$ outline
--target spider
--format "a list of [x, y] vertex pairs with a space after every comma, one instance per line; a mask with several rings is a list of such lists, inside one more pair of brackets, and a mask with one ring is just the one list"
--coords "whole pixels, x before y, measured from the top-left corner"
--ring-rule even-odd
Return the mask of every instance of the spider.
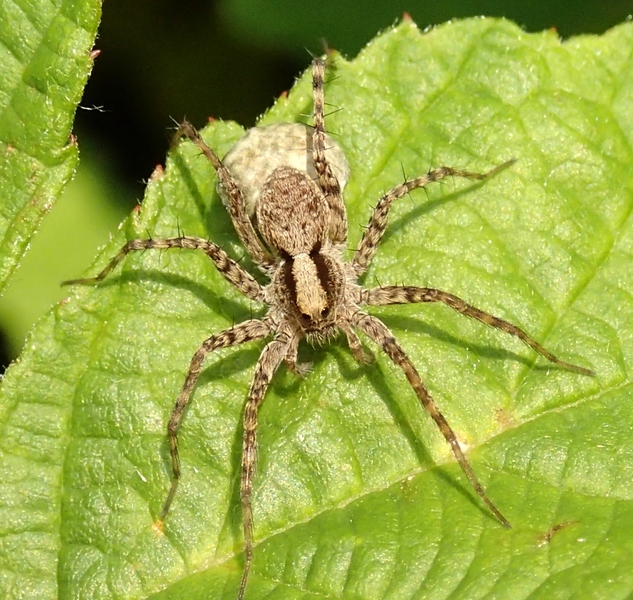
[[[295, 374], [305, 375], [310, 366], [298, 363], [298, 346], [302, 337], [312, 344], [322, 344], [343, 332], [353, 356], [360, 362], [368, 361], [357, 332], [361, 333], [377, 344], [404, 373], [420, 402], [443, 434], [460, 466], [477, 494], [503, 526], [510, 527], [509, 522], [487, 496], [464, 453], [455, 434], [428, 391], [408, 355], [382, 321], [364, 311], [361, 307], [398, 304], [440, 302], [458, 312], [516, 337], [552, 363], [584, 375], [594, 375], [593, 371], [560, 360], [515, 325], [472, 306], [454, 295], [437, 289], [411, 286], [362, 287], [357, 281], [368, 268], [385, 230], [390, 209], [394, 202], [414, 190], [453, 175], [472, 180], [486, 180], [513, 162], [509, 161], [483, 174], [443, 166], [398, 185], [381, 197], [374, 209], [357, 249], [348, 263], [343, 257], [348, 235], [348, 223], [339, 180], [326, 153], [324, 102], [325, 60], [315, 59], [312, 64], [313, 122], [311, 146], [314, 176], [303, 170], [285, 165], [276, 167], [258, 191], [256, 206], [249, 208], [236, 178], [190, 123], [184, 120], [176, 135], [188, 137], [213, 165], [224, 193], [229, 213], [240, 240], [253, 261], [270, 278], [268, 285], [262, 285], [215, 243], [200, 238], [181, 235], [173, 238], [129, 240], [97, 277], [71, 280], [65, 284], [99, 283], [131, 252], [152, 249], [188, 248], [205, 252], [225, 279], [247, 297], [269, 308], [264, 317], [247, 320], [211, 336], [203, 342], [192, 358], [185, 381], [170, 416], [167, 429], [172, 469], [171, 485], [158, 522], [162, 524], [170, 509], [181, 475], [177, 436], [182, 418], [208, 354], [224, 348], [270, 337], [257, 362], [243, 415], [243, 440], [240, 491], [243, 519], [245, 560], [237, 598], [243, 600], [253, 556], [253, 522], [251, 500], [256, 460], [258, 411], [273, 376], [283, 362]], [[253, 209], [256, 217], [257, 230], [250, 214]]]

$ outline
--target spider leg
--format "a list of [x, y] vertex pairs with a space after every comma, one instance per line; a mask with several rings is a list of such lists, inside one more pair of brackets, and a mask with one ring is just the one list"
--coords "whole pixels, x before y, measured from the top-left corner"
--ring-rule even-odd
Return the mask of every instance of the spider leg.
[[378, 344], [398, 367], [402, 369], [424, 408], [434, 421], [450, 446], [456, 459], [475, 491], [496, 517], [505, 526], [510, 528], [510, 524], [487, 496], [462, 450], [455, 434], [423, 383], [418, 372], [406, 353], [398, 343], [389, 329], [378, 318], [357, 311], [352, 317], [352, 324]]
[[175, 495], [180, 477], [180, 462], [178, 453], [177, 434], [187, 405], [200, 374], [205, 359], [208, 354], [219, 349], [261, 339], [270, 334], [271, 330], [270, 324], [265, 320], [252, 319], [213, 335], [203, 342], [192, 358], [186, 378], [180, 393], [171, 414], [168, 424], [168, 437], [169, 441], [173, 475], [170, 489], [160, 515], [160, 522], [165, 520]]
[[437, 289], [411, 286], [385, 286], [362, 291], [363, 301], [369, 305], [386, 305], [431, 302], [441, 302], [456, 311], [464, 315], [477, 320], [491, 327], [499, 329], [518, 338], [538, 354], [555, 364], [570, 370], [584, 375], [595, 376], [595, 372], [589, 369], [572, 364], [561, 360], [547, 350], [517, 326], [509, 322], [485, 312], [467, 303], [455, 295]]
[[368, 364], [375, 360], [373, 356], [369, 354], [364, 350], [360, 339], [354, 330], [342, 323], [341, 327], [345, 333], [350, 350], [357, 361], [362, 364]]
[[312, 64], [313, 90], [313, 159], [319, 185], [326, 197], [330, 210], [331, 215], [330, 219], [329, 238], [334, 243], [344, 243], [347, 238], [348, 228], [346, 209], [342, 196], [339, 183], [326, 159], [325, 149], [324, 96], [324, 83], [325, 61], [321, 59], [315, 59]]
[[243, 417], [243, 443], [240, 490], [243, 513], [243, 518], [245, 553], [245, 562], [237, 599], [242, 600], [246, 587], [252, 561], [253, 549], [253, 525], [251, 501], [253, 479], [255, 470], [257, 446], [257, 411], [263, 400], [272, 376], [286, 356], [291, 339], [285, 334], [281, 334], [272, 341], [264, 348], [256, 366]]
[[235, 261], [228, 256], [217, 244], [197, 237], [183, 236], [175, 238], [155, 239], [138, 239], [128, 241], [119, 252], [97, 276], [90, 278], [77, 279], [64, 281], [62, 285], [97, 283], [101, 281], [132, 251], [143, 251], [149, 249], [169, 249], [174, 248], [197, 249], [204, 251], [214, 263], [219, 272], [224, 276], [227, 281], [237, 288], [240, 292], [253, 300], [262, 301], [263, 297], [263, 292], [259, 283]]
[[203, 140], [199, 133], [188, 121], [184, 120], [180, 125], [175, 137], [185, 136], [191, 140], [205, 156], [216, 170], [218, 178], [230, 199], [228, 210], [237, 233], [244, 247], [256, 263], [261, 266], [264, 271], [268, 271], [274, 266], [274, 259], [259, 238], [248, 215], [243, 195], [231, 173], [224, 165], [212, 148]]
[[381, 197], [374, 209], [369, 222], [365, 229], [361, 240], [352, 260], [352, 266], [357, 276], [362, 275], [370, 263], [379, 244], [386, 227], [389, 211], [394, 201], [404, 196], [415, 189], [424, 187], [433, 182], [438, 182], [447, 177], [455, 176], [473, 180], [485, 180], [514, 163], [516, 159], [512, 159], [483, 174], [445, 167], [441, 167], [430, 171], [426, 174], [398, 185]]
[[286, 349], [285, 361], [288, 368], [293, 374], [301, 378], [306, 377], [311, 371], [313, 366], [313, 362], [298, 363], [298, 348], [300, 337], [298, 336], [291, 337]]

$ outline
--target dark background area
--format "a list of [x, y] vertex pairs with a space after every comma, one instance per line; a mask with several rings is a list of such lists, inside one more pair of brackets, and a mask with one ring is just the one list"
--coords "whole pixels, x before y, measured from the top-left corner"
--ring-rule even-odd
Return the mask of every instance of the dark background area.
[[511, 0], [457, 0], [440, 2], [389, 0], [376, 3], [349, 0], [306, 3], [293, 0], [228, 0], [221, 2], [206, 0], [159, 0], [128, 2], [105, 1], [97, 48], [102, 51], [87, 87], [83, 105], [104, 107], [105, 113], [78, 111], [76, 130], [106, 153], [114, 168], [114, 174], [128, 181], [141, 197], [143, 190], [139, 182], [148, 177], [155, 165], [164, 161], [169, 138], [170, 117], [178, 120], [185, 116], [199, 126], [209, 117], [236, 121], [250, 128], [280, 93], [292, 86], [295, 77], [309, 65], [311, 52], [321, 54], [324, 41], [351, 59], [377, 32], [391, 26], [407, 11], [421, 29], [455, 18], [483, 15], [508, 17], [530, 32], [554, 27], [564, 39], [577, 34], [601, 33], [627, 18], [633, 11], [633, 0], [563, 2]]
[[[0, 305], [0, 359], [5, 366], [19, 353], [30, 325], [66, 293], [57, 287], [61, 279], [79, 276], [119, 222], [143, 196], [144, 183], [157, 164], [164, 163], [174, 120], [186, 117], [201, 128], [209, 117], [236, 121], [247, 127], [253, 126], [258, 118], [310, 63], [310, 52], [321, 54], [325, 42], [351, 59], [376, 33], [397, 22], [406, 11], [422, 30], [450, 19], [483, 15], [507, 17], [531, 32], [554, 27], [563, 38], [581, 34], [600, 33], [625, 20], [633, 11], [633, 0], [590, 1], [458, 0], [442, 2], [387, 0], [374, 4], [353, 0], [305, 3], [294, 0], [141, 0], [127, 1], [106, 0], [96, 48], [100, 50], [75, 124], [82, 160], [76, 180], [67, 194], [76, 200], [62, 198], [40, 233]], [[83, 237], [75, 241], [69, 229], [77, 230]], [[50, 253], [51, 245], [61, 253]]]

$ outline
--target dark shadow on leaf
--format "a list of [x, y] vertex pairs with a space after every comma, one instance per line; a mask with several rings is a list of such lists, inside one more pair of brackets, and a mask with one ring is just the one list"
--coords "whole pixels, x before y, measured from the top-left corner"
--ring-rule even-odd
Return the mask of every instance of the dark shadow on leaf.
[[[510, 350], [498, 347], [467, 342], [448, 333], [444, 330], [414, 318], [398, 315], [391, 315], [380, 314], [380, 319], [384, 321], [393, 331], [396, 336], [398, 331], [414, 332], [431, 337], [437, 340], [463, 349], [468, 352], [472, 352], [483, 358], [494, 360], [513, 361], [524, 365], [535, 370], [551, 371], [555, 370], [568, 371], [565, 367], [548, 362], [535, 353], [533, 359], [518, 354]], [[499, 331], [501, 341], [505, 337], [510, 339], [510, 343], [518, 343], [518, 339]], [[534, 362], [538, 360], [542, 360], [538, 364]]]
[[[464, 196], [469, 194], [481, 187], [487, 182], [478, 180], [477, 182], [472, 182], [464, 188], [454, 191], [441, 197], [419, 203], [415, 203], [414, 207], [401, 216], [389, 222], [381, 241], [382, 244], [389, 240], [395, 233], [403, 229], [413, 221], [421, 216], [438, 208], [443, 205], [459, 199]], [[412, 194], [420, 194], [423, 190], [414, 190]], [[400, 198], [400, 203], [404, 200]], [[378, 252], [381, 251], [379, 246]]]
[[[201, 374], [182, 421], [181, 428], [187, 428], [187, 410], [196, 399], [196, 390], [211, 382], [226, 379], [238, 374], [242, 374], [245, 369], [253, 369], [261, 352], [262, 342], [258, 340], [249, 348], [227, 349], [231, 354], [227, 356], [218, 356], [219, 360], [209, 365]], [[226, 521], [233, 537], [236, 554], [243, 550], [240, 546], [242, 537], [241, 504], [239, 490], [242, 437], [241, 415], [243, 410], [243, 404], [240, 410], [240, 424], [236, 429], [230, 455], [230, 465], [225, 465], [223, 470], [228, 471], [233, 481], [231, 488], [231, 498], [227, 509], [228, 513]], [[168, 478], [171, 482], [172, 470], [169, 442], [165, 434], [161, 449], [164, 468]], [[246, 392], [243, 399], [246, 403]], [[183, 383], [185, 378], [185, 373], [183, 373]], [[186, 469], [186, 464], [180, 466]]]
[[[236, 554], [243, 554], [239, 560], [239, 568], [242, 569], [244, 565], [243, 528], [243, 518], [240, 489], [241, 475], [241, 461], [243, 441], [243, 427], [242, 422], [243, 408], [240, 414], [239, 426], [236, 429], [231, 448], [231, 462], [230, 469], [232, 485], [228, 509], [228, 514], [226, 515], [224, 529], [228, 528], [231, 537], [233, 541], [233, 547]], [[256, 465], [255, 478], [257, 475], [257, 467]]]
[[[244, 370], [254, 366], [261, 352], [261, 348], [255, 345], [263, 342], [253, 342], [253, 348], [242, 347], [238, 349], [226, 348], [224, 352], [230, 351], [230, 355], [213, 354], [206, 358], [208, 362], [215, 358], [216, 360], [203, 369], [185, 412], [181, 425], [181, 429], [187, 427], [187, 411], [192, 403], [196, 402], [196, 390], [203, 387], [211, 382], [226, 379], [238, 374], [242, 374]], [[166, 471], [171, 479], [172, 470], [168, 439], [166, 434], [161, 451], [163, 455]], [[183, 372], [181, 381], [185, 382], [186, 372]], [[231, 472], [236, 472], [232, 465]], [[246, 400], [246, 395], [244, 395], [244, 403]]]
[[[314, 348], [307, 357], [317, 366], [324, 358], [325, 353], [330, 354], [336, 361], [341, 377], [347, 381], [353, 381], [365, 376], [379, 397], [383, 400], [387, 408], [416, 455], [421, 466], [435, 474], [447, 482], [475, 507], [488, 515], [486, 507], [481, 505], [479, 499], [469, 486], [468, 481], [461, 477], [461, 470], [454, 476], [450, 475], [443, 467], [434, 463], [424, 443], [414, 431], [402, 407], [401, 403], [388, 385], [383, 371], [380, 365], [374, 362], [368, 365], [357, 363], [353, 358], [343, 338], [325, 347], [324, 352]], [[234, 443], [233, 450], [235, 459], [234, 472], [239, 476], [239, 462], [241, 451], [241, 427]], [[241, 511], [232, 512], [234, 516], [234, 539], [239, 540], [242, 534]], [[232, 502], [234, 506], [239, 506], [240, 501], [239, 492], [239, 477], [236, 475]], [[300, 380], [291, 386], [282, 388], [284, 393], [293, 393], [300, 384]], [[418, 407], [424, 418], [428, 416], [422, 407]], [[411, 401], [416, 402], [414, 393], [411, 389]], [[490, 514], [490, 518], [494, 520], [494, 516]]]
[[[329, 345], [323, 350], [335, 358], [342, 378], [348, 381], [354, 381], [366, 375], [375, 365], [373, 361], [369, 364], [362, 364], [355, 360], [345, 341], [342, 337], [335, 343]], [[364, 351], [370, 353], [367, 347], [363, 345]]]
[[[243, 438], [243, 427], [240, 419], [240, 425], [236, 430], [231, 449], [231, 471], [233, 480], [230, 505], [227, 521], [234, 542], [235, 552], [239, 554], [243, 552], [242, 542], [243, 536], [243, 527], [240, 492], [241, 462]], [[302, 378], [293, 374], [289, 378], [283, 377], [286, 367], [282, 364], [273, 378], [270, 385], [270, 389], [275, 391], [277, 395], [281, 397], [297, 395], [303, 382]], [[316, 370], [325, 358], [323, 350], [301, 344], [299, 354], [299, 362], [311, 362]], [[257, 352], [257, 356], [253, 357], [253, 368], [261, 351], [261, 347]], [[312, 375], [311, 371], [304, 379], [309, 379]]]
[[[432, 466], [433, 462], [425, 446], [413, 429], [405, 413], [402, 409], [401, 403], [386, 382], [385, 376], [379, 363], [373, 362], [367, 365], [357, 364], [357, 368], [350, 368], [348, 360], [342, 356], [343, 349], [331, 347], [327, 350], [336, 360], [343, 378], [347, 380], [354, 380], [362, 376], [366, 377], [375, 392], [382, 400], [415, 454], [420, 464], [427, 467]], [[412, 403], [415, 397], [413, 390], [411, 390]], [[426, 415], [424, 411], [420, 406], [420, 411]]]
[[[99, 283], [98, 287], [107, 287], [129, 282], [148, 281], [161, 284], [167, 284], [191, 293], [198, 297], [203, 303], [209, 307], [210, 312], [224, 316], [230, 321], [236, 324], [248, 319], [257, 318], [265, 312], [265, 309], [255, 305], [252, 312], [243, 305], [216, 293], [208, 286], [196, 282], [189, 277], [166, 273], [158, 270], [140, 270], [126, 271], [119, 275], [114, 275]], [[209, 332], [210, 335], [218, 332]]]
[[[207, 365], [203, 370], [197, 383], [197, 387], [201, 387], [213, 381], [230, 379], [233, 375], [242, 374], [246, 371], [252, 374], [265, 342], [258, 340], [257, 341], [249, 342], [237, 348], [226, 348], [208, 356], [206, 361]], [[245, 390], [244, 401], [246, 401], [246, 392]]]
[[[463, 499], [469, 503], [484, 515], [488, 519], [498, 525], [500, 529], [508, 531], [495, 517], [493, 513], [488, 508], [477, 495], [463, 473], [457, 467], [453, 476], [446, 468], [439, 466], [433, 470], [433, 474], [442, 480], [458, 493]], [[484, 469], [474, 465], [473, 467], [479, 476]], [[504, 513], [503, 507], [497, 506], [500, 511]], [[487, 494], [486, 484], [482, 484]], [[495, 499], [491, 498], [492, 502], [496, 504]]]
[[[177, 152], [173, 152], [171, 156], [175, 167], [186, 186], [195, 204], [202, 222], [209, 224], [210, 213], [210, 208], [212, 204], [212, 200], [217, 200], [217, 194], [215, 190], [211, 198], [205, 198], [201, 193], [198, 187], [196, 180], [182, 155]], [[212, 177], [215, 181], [215, 176]]]
[[[221, 246], [229, 240], [238, 241], [229, 213], [223, 205], [214, 185], [213, 192], [207, 198], [201, 193], [195, 178], [186, 162], [181, 155], [174, 153], [173, 157], [174, 163], [180, 174], [198, 210], [200, 220], [204, 225], [210, 239]], [[255, 266], [249, 256], [244, 252], [242, 256], [232, 257], [236, 260], [261, 282], [259, 270]], [[200, 159], [205, 160], [202, 154]]]
[[430, 324], [415, 318], [398, 315], [389, 315], [381, 314], [380, 319], [384, 321], [393, 331], [396, 336], [398, 331], [402, 331], [413, 332], [430, 337], [447, 344], [461, 348], [469, 352], [472, 352], [484, 358], [499, 360], [511, 360], [525, 364], [527, 366], [531, 366], [533, 362], [526, 358], [509, 350], [504, 349], [487, 345], [473, 344], [450, 334], [441, 328]]

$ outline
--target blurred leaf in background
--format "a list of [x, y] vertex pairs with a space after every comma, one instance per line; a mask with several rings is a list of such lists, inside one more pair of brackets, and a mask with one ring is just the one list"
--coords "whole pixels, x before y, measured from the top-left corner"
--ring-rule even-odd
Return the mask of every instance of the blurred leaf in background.
[[49, 310], [52, 303], [59, 301], [69, 293], [59, 285], [61, 280], [70, 278], [85, 270], [99, 247], [109, 240], [127, 213], [120, 201], [121, 197], [132, 197], [130, 191], [123, 188], [123, 180], [108, 177], [107, 165], [93, 163], [94, 152], [83, 152], [86, 146], [82, 145], [82, 165], [51, 213], [47, 217], [31, 243], [27, 254], [6, 291], [0, 299], [0, 321], [3, 325], [9, 356], [17, 356], [21, 350], [25, 336], [35, 321]]
[[323, 39], [332, 47], [351, 55], [357, 53], [377, 31], [384, 29], [397, 18], [406, 13], [422, 28], [454, 19], [481, 15], [503, 17], [513, 20], [528, 31], [537, 31], [553, 28], [563, 37], [587, 33], [601, 33], [628, 17], [633, 9], [629, 1], [618, 0], [598, 3], [593, 0], [560, 0], [556, 2], [511, 0], [446, 0], [442, 2], [433, 2], [426, 0], [387, 0], [369, 5], [361, 0], [342, 0], [308, 4], [286, 0], [221, 0], [219, 4], [220, 13], [233, 33], [243, 39], [248, 39], [266, 48], [284, 48], [300, 54], [307, 48], [313, 52], [320, 52]]
[[[5, 0], [0, 4], [0, 293], [4, 289], [28, 247], [29, 242], [45, 216], [53, 207], [57, 197], [74, 172], [78, 159], [77, 147], [70, 135], [76, 109], [92, 65], [91, 51], [100, 15], [100, 2], [96, 0], [64, 0], [55, 4], [43, 2], [14, 2]], [[19, 294], [17, 301], [28, 304], [30, 297]], [[13, 343], [13, 350], [19, 349], [20, 344]]]

